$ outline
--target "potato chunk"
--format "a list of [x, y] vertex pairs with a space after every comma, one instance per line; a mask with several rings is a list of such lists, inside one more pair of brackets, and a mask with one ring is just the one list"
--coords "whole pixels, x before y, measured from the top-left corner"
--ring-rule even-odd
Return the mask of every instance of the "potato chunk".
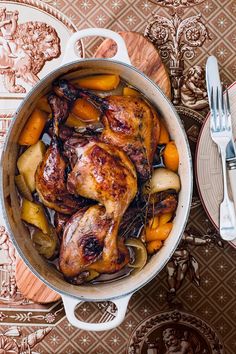
[[27, 199], [23, 199], [21, 211], [21, 219], [30, 224], [39, 228], [42, 232], [46, 234], [50, 234], [50, 230], [48, 221], [43, 208], [42, 205], [31, 202]]
[[39, 164], [42, 160], [46, 151], [46, 147], [42, 141], [38, 141], [37, 143], [29, 147], [19, 158], [17, 162], [17, 166], [19, 171], [21, 175], [23, 175], [26, 182], [31, 192], [35, 191], [35, 173], [37, 168]]
[[50, 233], [46, 234], [39, 230], [37, 230], [33, 233], [32, 238], [33, 241], [36, 248], [40, 255], [44, 256], [47, 259], [49, 259], [56, 255], [57, 251], [58, 241], [57, 235], [53, 227], [51, 225], [50, 228]]

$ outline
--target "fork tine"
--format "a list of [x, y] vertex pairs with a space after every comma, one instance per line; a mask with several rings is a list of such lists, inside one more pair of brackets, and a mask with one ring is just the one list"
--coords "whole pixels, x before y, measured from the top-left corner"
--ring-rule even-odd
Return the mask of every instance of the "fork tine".
[[210, 105], [211, 109], [211, 113], [210, 126], [213, 131], [217, 130], [216, 129], [216, 120], [215, 109], [214, 94], [214, 90], [212, 86], [211, 91], [210, 100], [211, 104]]
[[230, 107], [229, 98], [228, 89], [226, 86], [225, 93], [226, 93], [225, 98], [225, 103], [227, 114], [231, 114], [230, 111]]
[[220, 100], [219, 95], [219, 90], [217, 86], [216, 91], [216, 108], [215, 106], [216, 110], [216, 129], [220, 130], [221, 128], [221, 123], [220, 116], [219, 107], [220, 105], [219, 98]]
[[228, 126], [227, 122], [228, 120], [228, 116], [226, 111], [226, 107], [224, 95], [224, 91], [222, 87], [221, 89], [221, 117], [220, 122], [221, 120], [221, 129], [222, 131], [226, 130]]
[[225, 108], [227, 119], [227, 129], [230, 130], [232, 129], [231, 116], [230, 108], [229, 97], [228, 90], [226, 86], [225, 95]]

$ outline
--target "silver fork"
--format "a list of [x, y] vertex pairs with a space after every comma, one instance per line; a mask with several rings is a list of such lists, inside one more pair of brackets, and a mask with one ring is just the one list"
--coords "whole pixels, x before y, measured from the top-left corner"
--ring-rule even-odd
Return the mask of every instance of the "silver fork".
[[211, 99], [211, 108], [210, 131], [212, 140], [217, 144], [221, 157], [222, 164], [223, 178], [223, 191], [224, 195], [222, 203], [220, 205], [220, 234], [223, 240], [231, 241], [236, 238], [236, 219], [234, 206], [233, 202], [229, 199], [227, 182], [226, 165], [226, 148], [228, 144], [232, 137], [232, 130], [230, 113], [229, 106], [228, 92], [226, 89], [226, 99], [223, 95], [223, 90], [219, 91], [218, 86], [215, 94], [212, 87], [210, 101]]

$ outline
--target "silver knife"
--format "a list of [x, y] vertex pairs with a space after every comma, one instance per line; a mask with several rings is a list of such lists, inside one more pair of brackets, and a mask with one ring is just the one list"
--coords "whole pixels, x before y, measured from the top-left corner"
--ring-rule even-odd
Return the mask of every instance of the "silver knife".
[[[210, 56], [207, 61], [206, 68], [206, 80], [208, 96], [210, 99], [211, 95], [211, 90], [213, 87], [213, 91], [216, 92], [218, 87], [219, 92], [219, 96], [221, 97], [222, 87], [220, 79], [219, 70], [217, 61], [216, 57], [212, 56]], [[229, 175], [230, 185], [233, 197], [235, 208], [235, 212], [236, 210], [236, 149], [234, 139], [232, 138], [228, 144], [227, 147], [226, 151], [226, 155], [227, 167]], [[209, 105], [211, 105], [211, 101], [209, 98]]]

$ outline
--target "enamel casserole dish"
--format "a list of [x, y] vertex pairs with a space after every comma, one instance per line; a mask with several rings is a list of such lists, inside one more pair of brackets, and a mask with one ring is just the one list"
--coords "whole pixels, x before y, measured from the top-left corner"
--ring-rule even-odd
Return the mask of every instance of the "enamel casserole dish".
[[[172, 255], [180, 241], [189, 215], [192, 191], [192, 171], [190, 150], [183, 126], [179, 117], [171, 103], [155, 83], [131, 65], [124, 41], [118, 34], [106, 29], [87, 29], [73, 34], [68, 43], [65, 56], [62, 65], [41, 80], [30, 92], [23, 101], [16, 113], [6, 139], [2, 157], [1, 176], [1, 197], [2, 207], [7, 227], [17, 251], [34, 274], [48, 286], [60, 294], [63, 300], [67, 317], [72, 325], [84, 330], [99, 331], [111, 329], [119, 325], [124, 319], [128, 304], [132, 294], [149, 282], [162, 270]], [[171, 137], [175, 141], [180, 157], [179, 168], [178, 172], [181, 180], [181, 189], [173, 229], [159, 252], [155, 254], [141, 271], [137, 273], [110, 283], [89, 284], [77, 286], [70, 284], [64, 280], [63, 275], [42, 258], [34, 247], [33, 243], [30, 238], [28, 230], [23, 223], [20, 217], [20, 206], [14, 179], [19, 146], [17, 143], [21, 130], [35, 106], [37, 99], [46, 93], [54, 80], [62, 76], [72, 78], [74, 74], [77, 77], [92, 74], [117, 74], [144, 94], [158, 111], [164, 119]], [[75, 42], [84, 37], [97, 35], [113, 39], [117, 44], [118, 49], [116, 55], [111, 59], [79, 59], [74, 52]], [[75, 316], [75, 308], [82, 302], [109, 301], [114, 302], [117, 308], [117, 313], [115, 318], [109, 322], [101, 323], [87, 323], [80, 320]]]

